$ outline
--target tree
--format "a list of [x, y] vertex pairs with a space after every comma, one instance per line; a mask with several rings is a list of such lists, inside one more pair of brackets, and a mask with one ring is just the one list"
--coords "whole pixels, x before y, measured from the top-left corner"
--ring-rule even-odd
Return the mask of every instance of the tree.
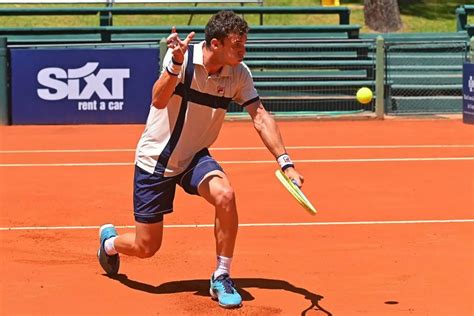
[[399, 8], [397, 0], [364, 0], [364, 12], [365, 24], [371, 29], [375, 31], [382, 32], [392, 32], [397, 31], [401, 29], [403, 24], [401, 20]]

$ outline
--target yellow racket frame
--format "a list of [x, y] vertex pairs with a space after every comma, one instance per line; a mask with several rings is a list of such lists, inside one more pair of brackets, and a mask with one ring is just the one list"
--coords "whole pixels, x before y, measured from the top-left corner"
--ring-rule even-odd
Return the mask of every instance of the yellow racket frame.
[[311, 215], [315, 215], [317, 212], [315, 208], [312, 204], [297, 185], [296, 185], [280, 170], [276, 170], [275, 175], [277, 178], [283, 185], [287, 190], [304, 209], [308, 211]]

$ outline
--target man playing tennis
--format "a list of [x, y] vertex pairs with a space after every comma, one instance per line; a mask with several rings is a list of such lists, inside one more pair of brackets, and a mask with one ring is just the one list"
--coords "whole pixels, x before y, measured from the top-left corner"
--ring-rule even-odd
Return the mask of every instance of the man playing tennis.
[[210, 280], [210, 294], [222, 307], [231, 308], [240, 306], [242, 300], [230, 277], [230, 269], [238, 227], [238, 217], [234, 193], [227, 176], [221, 167], [211, 156], [208, 150], [217, 137], [223, 123], [228, 104], [231, 100], [246, 108], [252, 119], [255, 128], [265, 145], [275, 157], [287, 176], [301, 186], [303, 178], [296, 170], [284, 147], [278, 127], [272, 117], [264, 108], [254, 87], [250, 71], [243, 62], [248, 29], [247, 23], [239, 16], [230, 11], [221, 11], [211, 18], [205, 28], [205, 41], [191, 46], [194, 31], [182, 41], [173, 26], [171, 35], [167, 38], [168, 50], [163, 63], [163, 70], [152, 91], [152, 104], [145, 128], [137, 147], [135, 164], [134, 189], [134, 214], [136, 225], [136, 232], [118, 235], [112, 224], [103, 225], [100, 230], [100, 247], [98, 253], [99, 262], [108, 275], [118, 274], [120, 254], [145, 258], [153, 256], [161, 246], [164, 214], [172, 213], [176, 184], [180, 185], [187, 193], [201, 196], [215, 207], [215, 224], [214, 231], [216, 242], [217, 267]]

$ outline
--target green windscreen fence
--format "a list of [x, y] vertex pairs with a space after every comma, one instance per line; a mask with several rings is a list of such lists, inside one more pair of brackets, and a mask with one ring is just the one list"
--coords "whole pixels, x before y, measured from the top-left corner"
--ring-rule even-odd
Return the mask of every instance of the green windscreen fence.
[[[374, 100], [365, 105], [358, 103], [355, 97], [357, 90], [362, 87], [367, 87], [375, 92], [375, 42], [371, 40], [320, 40], [322, 41], [292, 42], [277, 41], [266, 43], [250, 43], [246, 45], [247, 53], [244, 62], [251, 70], [256, 88], [265, 107], [269, 110], [275, 112], [302, 112], [313, 111], [317, 112], [374, 111], [375, 104]], [[229, 112], [239, 112], [244, 109], [232, 103]]]
[[390, 114], [442, 113], [452, 113], [461, 112], [462, 106], [462, 66], [467, 57], [468, 49], [468, 43], [463, 41], [443, 42], [429, 41], [431, 42], [387, 43], [385, 48], [386, 60], [386, 82], [390, 89], [387, 98], [386, 111]]

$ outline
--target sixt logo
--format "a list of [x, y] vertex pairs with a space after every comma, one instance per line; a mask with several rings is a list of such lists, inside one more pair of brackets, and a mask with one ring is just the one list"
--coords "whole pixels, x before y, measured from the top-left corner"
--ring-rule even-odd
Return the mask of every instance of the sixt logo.
[[[70, 100], [87, 100], [91, 98], [95, 92], [100, 99], [115, 100], [124, 99], [124, 80], [130, 77], [130, 69], [100, 69], [95, 75], [94, 73], [99, 66], [99, 62], [88, 62], [81, 68], [65, 70], [57, 67], [45, 68], [38, 72], [37, 77], [38, 83], [44, 87], [37, 90], [38, 96], [42, 99], [50, 101], [62, 100], [66, 98]], [[105, 84], [110, 79], [110, 90]]]
[[468, 82], [468, 87], [470, 92], [472, 93], [474, 90], [474, 81], [472, 76], [470, 76]]

